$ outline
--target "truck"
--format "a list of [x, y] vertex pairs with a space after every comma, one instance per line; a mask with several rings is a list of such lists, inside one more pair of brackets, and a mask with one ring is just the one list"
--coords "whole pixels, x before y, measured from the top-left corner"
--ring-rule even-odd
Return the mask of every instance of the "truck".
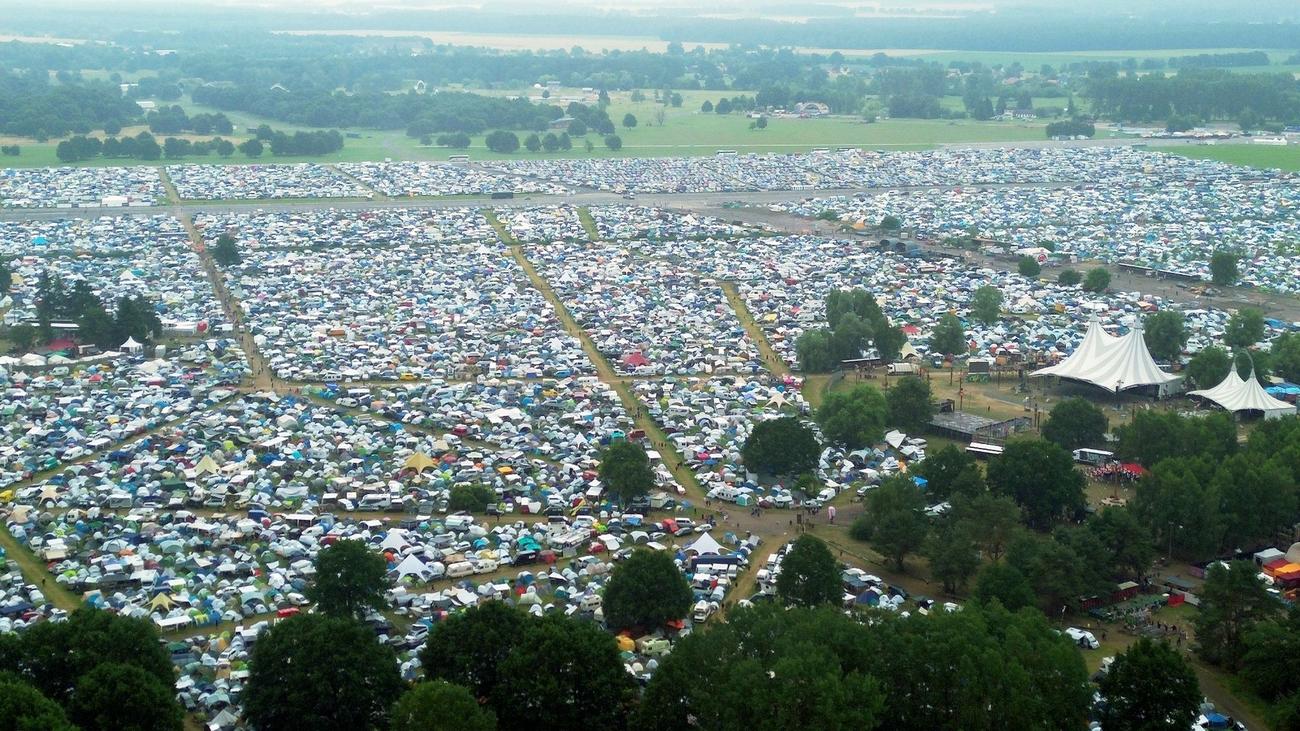
[[887, 373], [890, 375], [915, 375], [919, 373], [919, 369], [916, 364], [904, 362], [892, 363], [887, 366]]

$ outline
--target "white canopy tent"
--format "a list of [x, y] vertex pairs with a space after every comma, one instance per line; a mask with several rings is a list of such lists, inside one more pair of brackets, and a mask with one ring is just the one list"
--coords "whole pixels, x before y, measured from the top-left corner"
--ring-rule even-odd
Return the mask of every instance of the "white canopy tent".
[[1136, 388], [1156, 386], [1161, 396], [1167, 395], [1172, 385], [1182, 378], [1163, 371], [1156, 365], [1147, 348], [1140, 327], [1121, 337], [1110, 336], [1095, 318], [1090, 324], [1083, 341], [1073, 353], [1059, 364], [1032, 372], [1033, 377], [1052, 376], [1089, 383], [1114, 393]]
[[1261, 411], [1267, 420], [1297, 414], [1296, 405], [1271, 397], [1259, 383], [1252, 368], [1249, 378], [1242, 380], [1235, 366], [1229, 368], [1229, 373], [1218, 385], [1210, 389], [1191, 391], [1188, 395], [1202, 398], [1214, 402], [1229, 412], [1250, 411]]

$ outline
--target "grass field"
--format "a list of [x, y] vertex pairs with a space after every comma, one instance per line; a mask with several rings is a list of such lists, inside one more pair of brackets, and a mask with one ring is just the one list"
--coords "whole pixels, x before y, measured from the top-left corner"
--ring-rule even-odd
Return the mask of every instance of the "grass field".
[[[475, 136], [468, 153], [477, 160], [547, 157], [631, 157], [711, 155], [720, 147], [758, 153], [806, 151], [818, 147], [851, 146], [900, 149], [923, 149], [944, 143], [1024, 141], [1044, 138], [1042, 123], [926, 120], [887, 120], [869, 124], [856, 117], [833, 117], [821, 119], [771, 119], [767, 130], [750, 129], [751, 120], [739, 114], [720, 115], [698, 111], [705, 100], [716, 102], [723, 93], [688, 91], [681, 108], [665, 108], [651, 100], [632, 102], [629, 93], [614, 93], [609, 111], [624, 145], [617, 153], [606, 148], [600, 135], [588, 134], [594, 148], [589, 154], [580, 138], [568, 152], [496, 154], [486, 150], [482, 135]], [[423, 146], [400, 130], [351, 130], [341, 153], [318, 157], [260, 157], [257, 162], [342, 162], [392, 159], [413, 160], [443, 160], [457, 151]], [[40, 144], [25, 140], [13, 140], [22, 146], [22, 156], [0, 158], [0, 167], [39, 167], [60, 165], [54, 153], [56, 142]], [[245, 113], [226, 113], [237, 128], [231, 139], [237, 142], [247, 138], [248, 130], [264, 123], [289, 132], [299, 128]], [[184, 158], [183, 162], [224, 163], [249, 163], [250, 159], [238, 153], [231, 157]], [[140, 164], [169, 164], [167, 160], [151, 162], [97, 159], [83, 164], [101, 166]], [[190, 113], [217, 111], [184, 100], [178, 103]], [[581, 90], [559, 90], [553, 102], [563, 106], [562, 98], [582, 96]], [[628, 112], [637, 117], [638, 125], [630, 130], [620, 125]], [[497, 90], [482, 92], [500, 95], [527, 94], [531, 89]], [[144, 128], [128, 128], [123, 134], [136, 134]], [[747, 92], [727, 92], [729, 97]], [[656, 116], [663, 111], [662, 124]]]
[[1233, 164], [1259, 168], [1277, 168], [1288, 171], [1300, 171], [1300, 145], [1277, 146], [1238, 144], [1230, 145], [1189, 146], [1166, 149], [1171, 153], [1199, 159], [1211, 159]]

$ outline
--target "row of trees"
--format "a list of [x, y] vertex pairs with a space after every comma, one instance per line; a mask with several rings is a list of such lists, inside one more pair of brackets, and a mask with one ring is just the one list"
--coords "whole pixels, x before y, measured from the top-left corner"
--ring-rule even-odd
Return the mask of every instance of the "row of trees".
[[[566, 132], [559, 135], [548, 133], [541, 138], [536, 134], [529, 135], [524, 142], [525, 148], [532, 153], [541, 150], [549, 152], [560, 150], [568, 150], [572, 148], [572, 140]], [[517, 134], [504, 130], [495, 130], [485, 136], [485, 145], [489, 150], [501, 154], [511, 154], [518, 151], [521, 145]], [[615, 151], [622, 149], [622, 140], [619, 136], [610, 134], [604, 137], [603, 141], [606, 148]], [[590, 152], [594, 146], [587, 140], [586, 149]]]
[[897, 357], [906, 339], [900, 329], [891, 325], [873, 296], [864, 289], [856, 288], [852, 290], [834, 290], [827, 296], [826, 305], [828, 327], [810, 330], [801, 335], [795, 344], [801, 371], [812, 373], [827, 372], [838, 369], [842, 361], [863, 357], [868, 347], [874, 347], [882, 359], [889, 361]]
[[132, 100], [124, 98], [116, 85], [103, 82], [68, 84], [53, 84], [43, 69], [24, 73], [13, 73], [0, 64], [0, 134], [30, 137], [42, 141], [71, 133], [84, 134], [96, 129], [121, 125], [140, 116], [140, 109]]
[[1190, 117], [1194, 120], [1236, 119], [1248, 110], [1262, 118], [1288, 123], [1300, 121], [1300, 96], [1296, 92], [1295, 80], [1288, 74], [1242, 74], [1219, 70], [1185, 68], [1173, 77], [1159, 74], [1117, 76], [1090, 79], [1086, 92], [1091, 100], [1094, 113], [1129, 122], [1165, 121], [1173, 116]]
[[[162, 106], [145, 114], [145, 120], [151, 131], [156, 134], [176, 134], [188, 132], [198, 135], [217, 134], [232, 134], [234, 130], [233, 124], [223, 113], [201, 113], [189, 116], [180, 105]], [[105, 130], [111, 134], [116, 133], [111, 130]]]
[[119, 298], [111, 316], [100, 299], [84, 280], [78, 280], [71, 287], [58, 275], [43, 270], [38, 280], [35, 294], [37, 325], [22, 324], [11, 327], [8, 336], [18, 349], [27, 350], [37, 344], [51, 340], [54, 335], [52, 323], [56, 321], [70, 321], [78, 324], [78, 335], [82, 342], [92, 343], [103, 349], [117, 348], [130, 337], [143, 344], [151, 342], [161, 335], [162, 324], [154, 304], [142, 295]]

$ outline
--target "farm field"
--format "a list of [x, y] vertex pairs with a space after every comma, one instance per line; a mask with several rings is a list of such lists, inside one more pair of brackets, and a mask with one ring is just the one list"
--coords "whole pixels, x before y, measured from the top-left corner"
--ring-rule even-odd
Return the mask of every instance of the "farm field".
[[1234, 145], [1192, 146], [1175, 148], [1175, 154], [1198, 159], [1210, 159], [1233, 164], [1261, 168], [1276, 168], [1288, 171], [1300, 171], [1300, 145], [1277, 146], [1238, 144]]

